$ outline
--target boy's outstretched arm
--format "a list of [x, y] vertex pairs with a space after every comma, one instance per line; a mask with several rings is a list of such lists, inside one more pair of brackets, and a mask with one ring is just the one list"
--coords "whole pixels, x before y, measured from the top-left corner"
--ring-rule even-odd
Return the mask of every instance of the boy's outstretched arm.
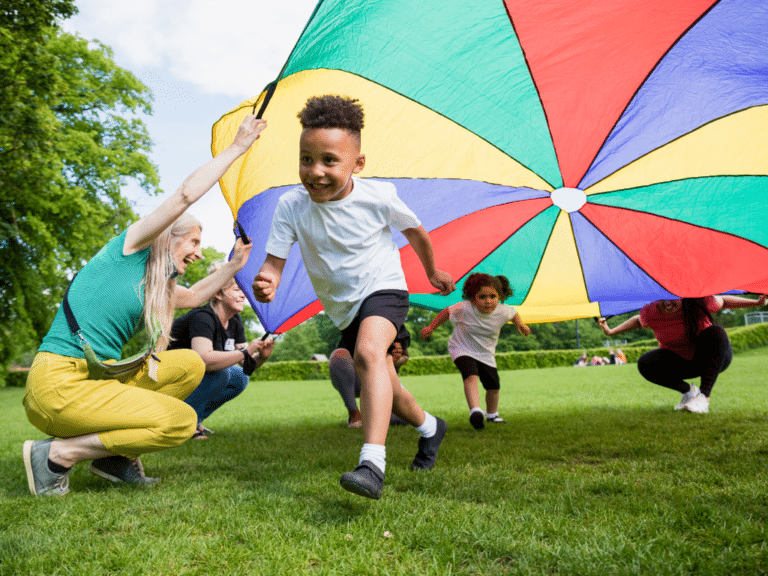
[[441, 295], [447, 295], [455, 290], [455, 285], [450, 274], [435, 268], [434, 255], [431, 241], [426, 230], [420, 225], [419, 227], [406, 229], [401, 231], [413, 248], [423, 265], [424, 269], [431, 284], [440, 291]]
[[286, 260], [267, 253], [267, 256], [259, 271], [252, 282], [252, 288], [255, 299], [260, 302], [265, 303], [269, 303], [274, 299], [276, 290], [280, 283], [282, 274]]

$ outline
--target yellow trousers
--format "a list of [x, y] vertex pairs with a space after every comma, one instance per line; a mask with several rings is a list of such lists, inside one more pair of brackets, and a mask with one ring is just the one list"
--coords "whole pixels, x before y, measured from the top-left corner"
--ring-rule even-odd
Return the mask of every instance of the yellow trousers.
[[30, 422], [45, 434], [59, 438], [67, 438], [96, 432], [106, 449], [114, 453], [131, 458], [180, 445], [190, 438], [196, 429], [197, 419], [195, 411], [183, 401], [199, 384], [205, 372], [205, 366], [199, 355], [191, 350], [174, 350], [159, 353], [157, 382], [149, 377], [147, 365], [129, 378], [112, 380], [89, 380], [86, 360], [42, 352], [37, 354], [30, 370], [23, 402]]

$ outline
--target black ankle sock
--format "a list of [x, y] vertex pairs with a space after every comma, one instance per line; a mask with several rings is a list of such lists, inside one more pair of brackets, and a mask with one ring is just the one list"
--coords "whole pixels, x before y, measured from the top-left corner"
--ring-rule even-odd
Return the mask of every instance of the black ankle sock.
[[48, 458], [47, 464], [50, 471], [54, 473], [61, 474], [68, 472], [70, 468], [62, 466], [56, 463], [49, 459]]

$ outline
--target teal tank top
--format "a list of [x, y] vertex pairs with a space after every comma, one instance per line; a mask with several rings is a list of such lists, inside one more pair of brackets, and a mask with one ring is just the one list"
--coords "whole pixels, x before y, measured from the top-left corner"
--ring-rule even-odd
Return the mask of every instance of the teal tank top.
[[[68, 298], [71, 308], [85, 338], [100, 359], [120, 359], [123, 345], [132, 337], [142, 323], [144, 302], [143, 279], [150, 248], [125, 256], [123, 250], [126, 235], [125, 231], [105, 245], [79, 272], [70, 287]], [[62, 307], [60, 305], [50, 329], [44, 338], [39, 350], [64, 356], [80, 358], [84, 357], [79, 338], [71, 333]]]

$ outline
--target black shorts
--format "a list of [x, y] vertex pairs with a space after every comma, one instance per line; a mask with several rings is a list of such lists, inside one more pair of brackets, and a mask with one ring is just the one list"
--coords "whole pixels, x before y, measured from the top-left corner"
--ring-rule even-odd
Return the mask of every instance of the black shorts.
[[[354, 358], [355, 346], [362, 319], [372, 316], [379, 316], [391, 321], [398, 331], [394, 341], [400, 342], [405, 350], [410, 346], [410, 335], [404, 324], [409, 308], [409, 299], [407, 291], [397, 290], [382, 290], [373, 293], [365, 298], [355, 318], [342, 332], [340, 341], [337, 347], [347, 349]], [[388, 349], [388, 354], [393, 350], [392, 342]]]
[[485, 390], [500, 390], [500, 380], [497, 368], [487, 365], [468, 356], [460, 356], [454, 360], [454, 363], [461, 373], [462, 379], [466, 380], [470, 376], [478, 376]]

